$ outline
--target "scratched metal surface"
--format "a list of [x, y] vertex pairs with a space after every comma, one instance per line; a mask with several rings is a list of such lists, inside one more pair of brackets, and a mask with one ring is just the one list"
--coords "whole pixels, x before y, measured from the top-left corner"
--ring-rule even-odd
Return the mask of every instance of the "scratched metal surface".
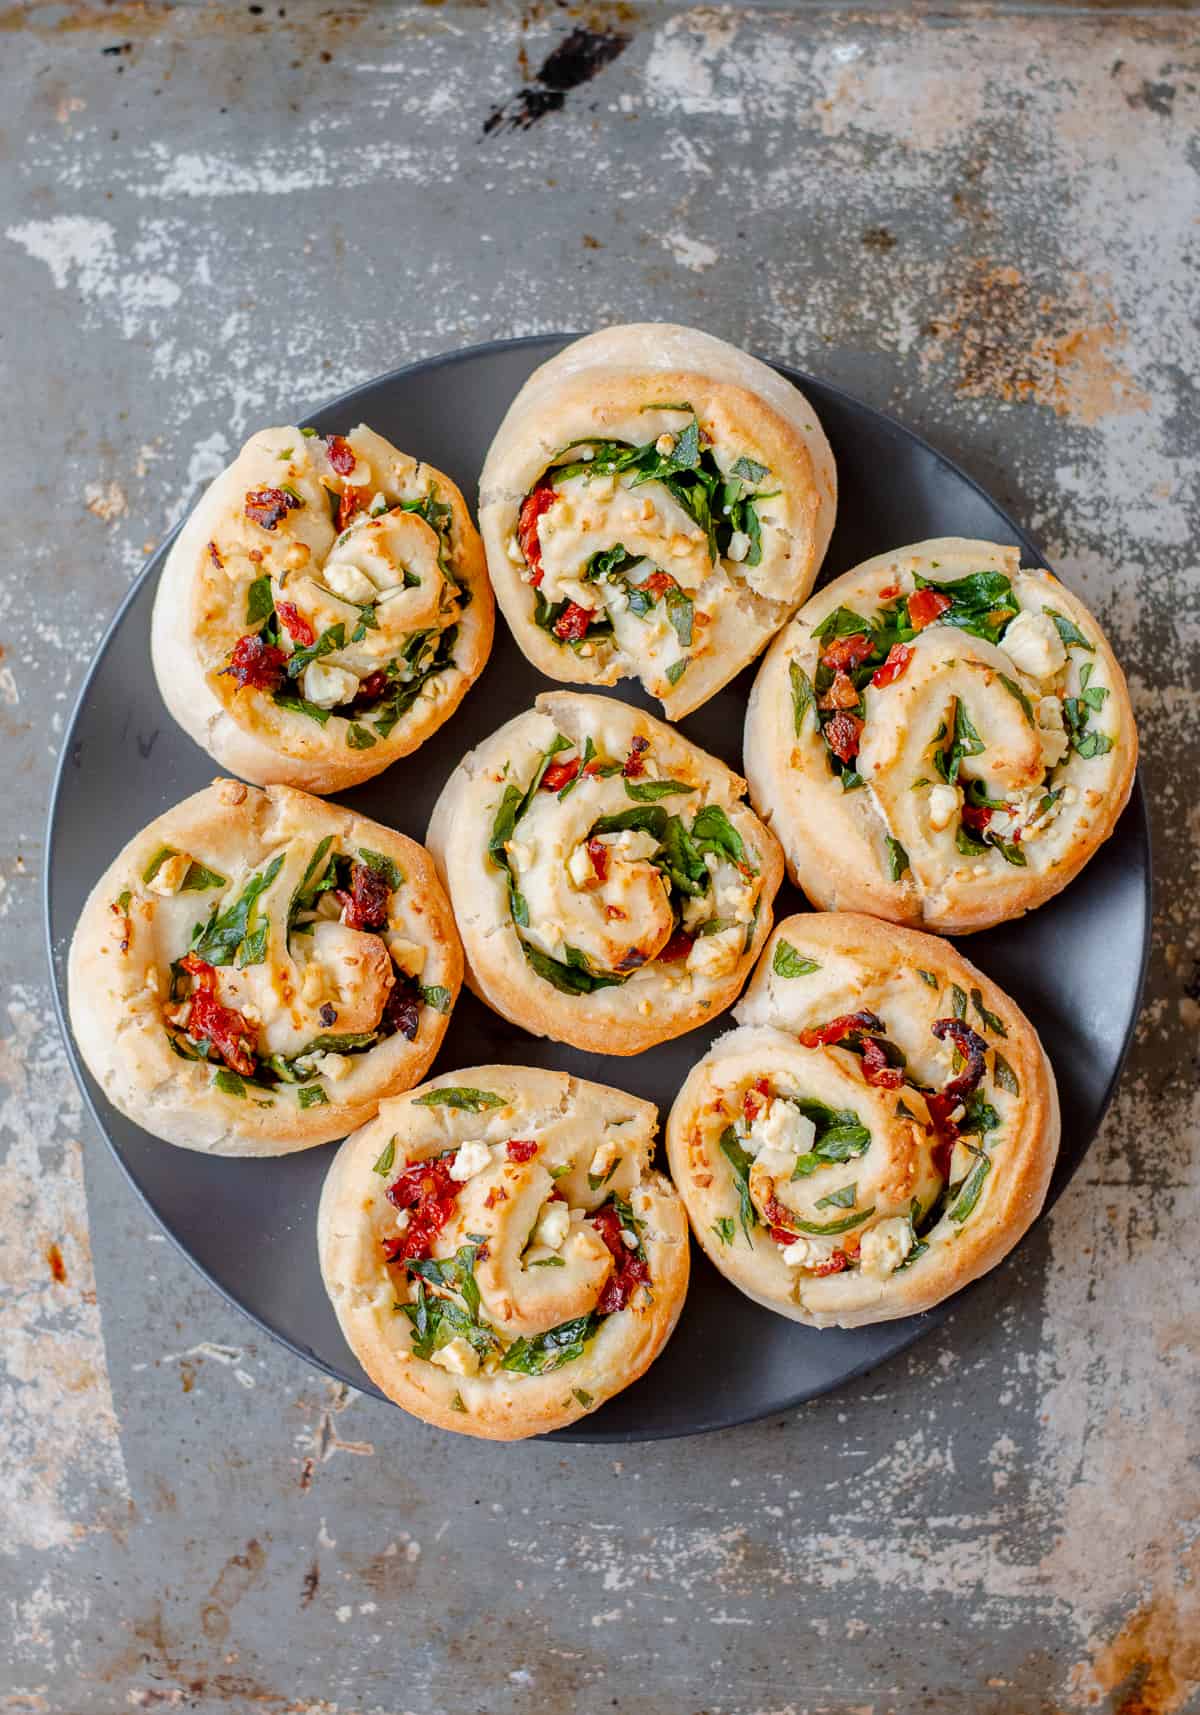
[[[333, 1715], [701, 1715], [982, 1711], [984, 1715], [1178, 1715], [1200, 1708], [1197, 1194], [1198, 926], [1196, 460], [1197, 37], [1187, 14], [1056, 9], [951, 18], [779, 9], [574, 12], [414, 6], [373, 11], [149, 4], [136, 9], [36, 6], [3, 15], [0, 215], [9, 549], [0, 598], [0, 694], [9, 800], [0, 827], [5, 921], [0, 1178], [0, 1692], [4, 1709], [101, 1715], [133, 1707]], [[249, 431], [407, 359], [484, 338], [646, 316], [691, 321], [819, 372], [902, 416], [955, 455], [1028, 525], [1105, 620], [1131, 675], [1161, 867], [1148, 1008], [1117, 1104], [1085, 1168], [1019, 1260], [907, 1359], [790, 1417], [696, 1442], [609, 1451], [453, 1441], [332, 1386], [254, 1336], [161, 1240], [85, 1124], [52, 1027], [37, 921], [43, 803], [61, 724], [92, 647], [150, 544]]]

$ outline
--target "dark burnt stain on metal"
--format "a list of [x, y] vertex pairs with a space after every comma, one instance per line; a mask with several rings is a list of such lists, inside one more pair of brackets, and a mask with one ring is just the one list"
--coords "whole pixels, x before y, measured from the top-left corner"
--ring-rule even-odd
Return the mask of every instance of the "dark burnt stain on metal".
[[303, 1577], [300, 1607], [306, 1607], [310, 1605], [316, 1596], [320, 1582], [320, 1574], [318, 1561], [314, 1560]]
[[531, 81], [506, 102], [495, 109], [484, 122], [483, 131], [485, 135], [501, 130], [527, 130], [547, 114], [562, 110], [568, 93], [588, 82], [620, 55], [629, 44], [630, 35], [614, 31], [594, 31], [578, 25], [550, 52]]
[[1153, 82], [1144, 79], [1138, 92], [1127, 95], [1126, 100], [1131, 109], [1144, 108], [1162, 117], [1169, 119], [1173, 117], [1173, 105], [1176, 94], [1176, 86], [1166, 82]]
[[68, 1281], [67, 1271], [60, 1247], [56, 1242], [52, 1242], [47, 1246], [45, 1254], [52, 1278], [58, 1285], [66, 1285]]
[[884, 225], [868, 227], [863, 233], [861, 241], [864, 247], [881, 254], [887, 253], [895, 247], [896, 239], [892, 232]]

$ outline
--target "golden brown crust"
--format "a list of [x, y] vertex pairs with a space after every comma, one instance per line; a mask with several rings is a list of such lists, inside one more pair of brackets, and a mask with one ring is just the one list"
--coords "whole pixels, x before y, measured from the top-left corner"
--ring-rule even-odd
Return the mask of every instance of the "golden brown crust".
[[[926, 1311], [996, 1265], [1022, 1237], [1042, 1207], [1057, 1152], [1060, 1122], [1055, 1080], [1036, 1033], [1014, 1002], [942, 940], [863, 916], [842, 913], [793, 916], [779, 925], [735, 1014], [739, 1027], [717, 1041], [688, 1077], [668, 1118], [669, 1165], [700, 1244], [723, 1274], [758, 1303], [811, 1326], [858, 1326]], [[942, 1091], [958, 1070], [951, 1036], [935, 1037], [933, 1023], [962, 1017], [986, 1046], [984, 1077], [959, 1127], [981, 1114], [999, 1124], [961, 1133], [956, 1146], [925, 1094]], [[799, 1034], [865, 1009], [879, 1017], [884, 1035], [907, 1059], [906, 1081], [897, 1088], [867, 1081], [862, 1058], [842, 1045], [804, 1047]], [[821, 1130], [810, 1136], [780, 1093], [852, 1118], [871, 1133], [820, 1159]], [[753, 1165], [748, 1179], [759, 1223], [742, 1230], [736, 1175], [720, 1141], [729, 1126]], [[764, 1195], [785, 1203], [773, 1233], [764, 1220]], [[801, 1240], [799, 1256], [775, 1238], [778, 1231]], [[841, 1225], [842, 1232], [813, 1235], [811, 1227]]]
[[[772, 901], [783, 876], [782, 855], [770, 833], [741, 801], [744, 783], [721, 763], [654, 718], [613, 699], [558, 692], [540, 695], [535, 708], [509, 722], [465, 758], [442, 790], [426, 838], [450, 894], [464, 943], [468, 984], [498, 1013], [532, 1032], [600, 1053], [630, 1055], [685, 1032], [718, 1015], [736, 997], [770, 929]], [[665, 962], [658, 957], [672, 931], [672, 898], [652, 860], [653, 836], [641, 857], [622, 857], [620, 833], [604, 833], [601, 843], [612, 841], [608, 883], [598, 886], [590, 869], [579, 879], [569, 868], [600, 818], [650, 808], [655, 779], [690, 784], [694, 791], [653, 800], [654, 814], [680, 815], [689, 826], [702, 809], [724, 817], [745, 849], [752, 875], [710, 852], [715, 869], [695, 896], [683, 901], [684, 924], [727, 922], [728, 928], [698, 936], [687, 955]], [[540, 790], [511, 837], [506, 856], [531, 920], [521, 934], [512, 922], [508, 871], [489, 857], [489, 843], [506, 791], [525, 792], [549, 747], [563, 735], [573, 746], [554, 759], [584, 756], [590, 738], [597, 763], [612, 765], [607, 777], [583, 774], [566, 799]], [[634, 968], [627, 982], [584, 993], [566, 993], [534, 969], [525, 945], [563, 964], [570, 949], [584, 952], [598, 973]], [[645, 778], [626, 782], [620, 766], [636, 744], [644, 744]]]
[[[161, 695], [178, 723], [223, 766], [259, 783], [278, 782], [321, 793], [345, 790], [413, 751], [450, 717], [486, 664], [493, 636], [494, 606], [480, 539], [460, 491], [446, 475], [413, 459], [361, 424], [336, 449], [339, 464], [355, 461], [344, 475], [332, 467], [329, 443], [290, 426], [259, 431], [202, 496], [168, 555], [156, 596], [152, 629], [152, 658]], [[412, 636], [427, 630], [432, 641], [452, 624], [459, 628], [450, 652], [454, 663], [428, 676], [413, 703], [387, 732], [376, 705], [363, 714], [329, 714], [325, 721], [275, 702], [270, 692], [240, 685], [226, 670], [238, 639], [261, 628], [266, 614], [249, 592], [266, 574], [275, 602], [291, 602], [316, 638], [343, 627], [344, 644], [319, 658], [317, 667], [337, 669], [359, 682], [404, 661]], [[430, 497], [447, 509], [445, 542], [426, 519], [399, 506]], [[339, 493], [363, 497], [348, 535], [342, 535], [330, 513]], [[300, 503], [273, 509], [253, 503], [264, 490]], [[463, 608], [443, 573], [441, 559], [471, 598]], [[377, 494], [394, 510], [373, 519], [367, 514]], [[291, 696], [303, 696], [308, 679], [302, 675], [284, 685]], [[281, 645], [290, 650], [292, 636], [280, 621]], [[342, 678], [343, 695], [351, 695], [351, 678]], [[335, 696], [328, 679], [321, 695]], [[375, 623], [362, 624], [364, 607]]]
[[[570, 1425], [644, 1374], [676, 1325], [686, 1292], [689, 1263], [686, 1217], [671, 1183], [650, 1168], [657, 1110], [622, 1092], [555, 1072], [508, 1066], [484, 1066], [448, 1073], [383, 1106], [377, 1118], [344, 1142], [331, 1167], [318, 1211], [318, 1239], [323, 1277], [347, 1341], [373, 1381], [398, 1405], [438, 1427], [490, 1439], [512, 1440]], [[451, 1259], [473, 1234], [487, 1245], [470, 1260], [479, 1297], [479, 1352], [452, 1350], [427, 1359], [413, 1354], [414, 1324], [398, 1307], [421, 1291], [404, 1267], [384, 1261], [383, 1241], [398, 1238], [397, 1211], [386, 1192], [409, 1164], [438, 1157], [465, 1144], [487, 1144], [487, 1162], [462, 1184], [451, 1219], [434, 1242], [434, 1259]], [[615, 1195], [628, 1207], [651, 1282], [631, 1292], [628, 1304], [588, 1329], [579, 1355], [541, 1375], [503, 1367], [544, 1333], [592, 1313], [613, 1271], [612, 1257], [588, 1219]], [[567, 1208], [566, 1234], [556, 1244], [528, 1240], [548, 1208]], [[427, 1104], [447, 1090], [465, 1090], [475, 1109]], [[538, 1146], [528, 1160], [509, 1159], [509, 1139]]]
[[[871, 559], [819, 591], [776, 639], [756, 679], [747, 713], [744, 756], [752, 800], [783, 843], [790, 876], [822, 910], [865, 910], [894, 921], [955, 933], [969, 933], [1024, 914], [1062, 890], [1110, 835], [1129, 797], [1136, 766], [1138, 738], [1124, 677], [1093, 615], [1050, 572], [1020, 569], [1018, 549], [948, 537], [924, 542]], [[864, 689], [866, 719], [857, 766], [865, 787], [844, 793], [809, 705], [796, 720], [796, 673], [814, 683], [822, 646], [813, 633], [840, 606], [870, 619], [880, 607], [914, 590], [915, 575], [940, 586], [981, 570], [1008, 578], [1021, 611], [995, 644], [945, 623], [933, 623], [909, 641], [914, 655], [894, 684]], [[964, 755], [953, 788], [942, 781], [937, 767], [938, 731], [954, 721], [956, 706], [968, 713], [984, 749]], [[999, 846], [961, 838], [964, 781], [1002, 807], [987, 823], [1008, 845], [1010, 862]], [[1068, 744], [1071, 708], [1087, 719], [1079, 742], [1052, 760]], [[907, 866], [893, 879], [896, 858], [888, 839], [897, 844]], [[1045, 677], [1029, 670], [1060, 662]], [[1063, 629], [1087, 643], [1064, 642]], [[1018, 626], [1034, 639], [1017, 643]]]
[[[165, 1142], [222, 1155], [276, 1155], [327, 1142], [371, 1118], [382, 1099], [410, 1087], [423, 1076], [441, 1044], [462, 979], [462, 956], [453, 918], [429, 855], [419, 844], [373, 821], [286, 787], [253, 788], [231, 780], [220, 780], [159, 816], [124, 847], [89, 894], [72, 942], [68, 968], [71, 1024], [82, 1054], [109, 1102]], [[171, 1000], [172, 964], [187, 952], [194, 925], [225, 913], [255, 875], [271, 877], [254, 904], [254, 929], [269, 925], [257, 958], [216, 969], [217, 998], [255, 1020], [254, 1054], [296, 1060], [317, 1036], [371, 1033], [403, 966], [420, 968], [420, 983], [433, 997], [420, 1005], [415, 1040], [397, 1030], [363, 1052], [326, 1050], [296, 1073], [300, 1080], [260, 1088], [211, 1063], [189, 1059], [188, 1014]], [[363, 849], [398, 868], [404, 880], [390, 895], [386, 937], [349, 932], [337, 922], [337, 905], [299, 914], [290, 936], [284, 928], [308, 869], [326, 839], [324, 865], [339, 853], [358, 854]], [[201, 868], [213, 874], [221, 886], [195, 886]], [[169, 850], [185, 884], [161, 854]]]
[[[522, 388], [494, 438], [481, 476], [480, 521], [496, 596], [523, 652], [540, 671], [555, 679], [602, 686], [636, 674], [674, 720], [700, 705], [750, 661], [812, 586], [829, 540], [836, 507], [836, 471], [825, 434], [805, 396], [768, 366], [709, 334], [668, 324], [639, 324], [607, 329], [575, 342], [537, 370]], [[656, 481], [628, 490], [613, 478], [569, 478], [539, 528], [545, 564], [541, 594], [554, 600], [562, 577], [576, 584], [590, 555], [621, 542], [628, 554], [671, 575], [694, 602], [695, 620], [680, 627], [678, 611], [658, 599], [649, 613], [632, 613], [619, 583], [592, 582], [583, 593], [604, 602], [615, 629], [611, 641], [583, 642], [586, 655], [558, 642], [535, 622], [535, 593], [518, 538], [521, 502], [564, 450], [590, 438], [641, 444], [682, 435], [694, 414], [726, 476], [742, 457], [766, 469], [745, 484], [760, 495], [761, 560], [747, 539], [712, 565], [704, 531]]]

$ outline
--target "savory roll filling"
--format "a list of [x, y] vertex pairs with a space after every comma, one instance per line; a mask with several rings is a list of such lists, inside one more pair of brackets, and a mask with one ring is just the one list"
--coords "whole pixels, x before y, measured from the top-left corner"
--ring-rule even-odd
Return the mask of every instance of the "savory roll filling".
[[954, 540], [917, 545], [849, 572], [802, 610], [764, 664], [752, 697], [746, 728], [746, 767], [756, 801], [767, 805], [800, 885], [822, 906], [864, 905], [904, 920], [964, 931], [1018, 914], [1062, 887], [1107, 836], [1128, 796], [1136, 757], [1136, 735], [1123, 677], [1094, 620], [1048, 573], [1020, 570], [1016, 551]]
[[678, 684], [692, 659], [712, 647], [712, 626], [745, 589], [775, 596], [769, 565], [764, 574], [764, 535], [770, 549], [781, 525], [769, 503], [782, 497], [780, 479], [750, 450], [717, 442], [712, 423], [704, 426], [691, 404], [643, 407], [648, 438], [640, 445], [612, 439], [592, 439], [565, 447], [523, 498], [506, 551], [534, 592], [534, 622], [559, 646], [600, 664], [617, 649], [634, 661], [650, 693], [664, 697]]
[[355, 440], [367, 451], [378, 438], [361, 427], [348, 439], [334, 435], [323, 441], [309, 430], [275, 455], [282, 468], [276, 488], [248, 490], [243, 509], [244, 525], [209, 543], [211, 557], [237, 581], [249, 565], [257, 570], [246, 592], [245, 627], [216, 673], [232, 681], [238, 693], [255, 692], [325, 728], [333, 717], [345, 725], [335, 730], [349, 749], [368, 749], [390, 735], [422, 693], [436, 697], [434, 681], [454, 667], [459, 621], [473, 593], [454, 573], [451, 537], [453, 513], [431, 476], [419, 497], [408, 496], [382, 473], [377, 489], [371, 465], [356, 451]]
[[678, 1318], [688, 1274], [686, 1223], [678, 1197], [651, 1165], [655, 1109], [621, 1093], [550, 1072], [495, 1065], [447, 1075], [383, 1109], [377, 1121], [347, 1141], [331, 1170], [322, 1198], [319, 1231], [323, 1274], [346, 1335], [373, 1377], [397, 1403], [444, 1427], [506, 1440], [574, 1420], [637, 1377], [659, 1351]]
[[417, 1083], [439, 1048], [462, 977], [462, 957], [450, 907], [425, 849], [395, 831], [287, 787], [254, 788], [226, 778], [172, 808], [129, 842], [92, 889], [73, 939], [69, 964], [71, 1024], [88, 1065], [108, 1100], [152, 1134], [172, 1143], [222, 1154], [279, 1154], [344, 1135], [375, 1112], [381, 1099]]
[[1055, 1156], [1060, 1125], [1053, 1077], [1037, 1036], [1015, 1005], [944, 942], [860, 915], [824, 913], [789, 918], [776, 931], [735, 1014], [739, 1027], [718, 1039], [689, 1076], [671, 1112], [667, 1136], [671, 1167], [697, 1237], [717, 1267], [747, 1294], [774, 1310], [816, 1326], [853, 1326], [925, 1310], [999, 1261], [1024, 1232], [1042, 1204]]

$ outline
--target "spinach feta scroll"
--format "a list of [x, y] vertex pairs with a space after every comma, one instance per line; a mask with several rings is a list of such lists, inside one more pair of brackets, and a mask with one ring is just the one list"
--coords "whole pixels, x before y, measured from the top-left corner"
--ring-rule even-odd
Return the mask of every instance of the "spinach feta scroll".
[[605, 685], [636, 675], [673, 720], [700, 706], [754, 657], [811, 589], [833, 528], [837, 474], [826, 438], [806, 397], [769, 366], [708, 334], [662, 323], [609, 328], [575, 342], [532, 374], [512, 404], [490, 448], [481, 478], [480, 521], [495, 592], [520, 648], [538, 669], [556, 680]]
[[339, 1138], [374, 1115], [382, 1098], [408, 1089], [424, 1075], [441, 1042], [461, 984], [462, 956], [453, 918], [428, 853], [420, 845], [372, 821], [287, 787], [253, 788], [232, 780], [219, 780], [160, 816], [126, 845], [92, 890], [75, 932], [69, 960], [69, 1002], [73, 1032], [89, 1068], [109, 1102], [147, 1131], [169, 1143], [221, 1155], [278, 1155]]
[[1021, 569], [1017, 548], [944, 537], [871, 558], [824, 588], [805, 605], [769, 651], [753, 687], [745, 728], [745, 766], [753, 801], [781, 839], [792, 878], [820, 909], [858, 909], [910, 925], [966, 934], [1021, 915], [1064, 888], [1111, 833], [1130, 795], [1137, 757], [1136, 729], [1124, 677], [1093, 615], [1049, 571]]
[[511, 720], [461, 761], [436, 804], [426, 839], [449, 892], [463, 939], [469, 985], [493, 1010], [529, 1031], [596, 1052], [629, 1056], [693, 1028], [722, 1011], [738, 993], [767, 935], [784, 864], [776, 840], [742, 801], [744, 781], [665, 724], [610, 698], [555, 691], [538, 696], [535, 708]]
[[642, 1375], [664, 1346], [681, 1311], [690, 1271], [686, 1216], [672, 1184], [650, 1166], [658, 1114], [653, 1106], [616, 1090], [551, 1071], [492, 1065], [446, 1074], [383, 1106], [377, 1118], [344, 1142], [330, 1170], [319, 1207], [318, 1230], [321, 1270], [344, 1334], [368, 1374], [393, 1401], [431, 1424], [477, 1436], [508, 1440], [563, 1427], [589, 1412]]
[[780, 923], [734, 1016], [740, 1026], [719, 1039], [687, 1078], [666, 1127], [669, 1164], [698, 1241], [721, 1272], [753, 1300], [808, 1325], [852, 1327], [923, 1312], [995, 1266], [1025, 1233], [1043, 1205], [1059, 1142], [1059, 1108], [1053, 1073], [1035, 1031], [1012, 1001], [941, 939], [854, 914], [809, 914]]
[[203, 495], [168, 556], [155, 601], [151, 648], [159, 689], [170, 712], [188, 734], [223, 766], [257, 783], [283, 783], [321, 793], [339, 791], [369, 778], [415, 749], [451, 716], [487, 661], [495, 613], [481, 543], [461, 494], [449, 479], [360, 424], [345, 437], [285, 426], [257, 432]]

